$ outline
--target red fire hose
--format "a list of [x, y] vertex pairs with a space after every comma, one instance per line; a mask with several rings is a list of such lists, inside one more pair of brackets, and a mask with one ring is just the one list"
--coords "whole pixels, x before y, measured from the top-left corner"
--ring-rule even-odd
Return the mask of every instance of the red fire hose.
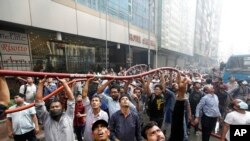
[[[44, 76], [51, 77], [56, 78], [54, 77], [65, 78], [85, 78], [85, 79], [78, 79], [68, 82], [68, 84], [72, 84], [74, 82], [86, 80], [87, 77], [88, 78], [95, 77], [99, 78], [108, 79], [124, 80], [138, 78], [149, 74], [154, 73], [161, 70], [167, 70], [174, 71], [178, 73], [180, 73], [180, 71], [174, 68], [168, 67], [161, 67], [163, 68], [159, 68], [151, 70], [150, 71], [139, 74], [127, 76], [114, 76], [102, 75], [84, 74], [76, 74], [62, 73], [58, 73], [40, 72], [24, 71], [6, 70], [0, 70], [0, 75], [5, 76], [23, 76], [38, 77], [43, 78]], [[5, 111], [6, 114], [16, 112], [27, 109], [34, 106], [35, 104], [36, 103], [31, 103], [31, 104], [21, 107]], [[43, 101], [44, 101], [53, 96], [57, 94], [63, 90], [64, 88], [65, 87], [61, 86], [60, 87], [48, 95], [44, 97], [43, 96]], [[211, 135], [216, 138], [220, 139], [221, 138], [219, 135], [212, 133]], [[183, 74], [181, 73], [181, 75], [185, 75]]]
[[[30, 103], [30, 104], [20, 107], [14, 109], [6, 110], [5, 112], [6, 114], [11, 113], [17, 112], [23, 110], [27, 109], [34, 106], [36, 104], [34, 103]], [[63, 90], [64, 88], [64, 86], [61, 86], [54, 91], [48, 95], [44, 97], [43, 96], [43, 101], [44, 101], [57, 94]], [[68, 85], [73, 83], [74, 82], [86, 80], [87, 79], [79, 79], [75, 80], [68, 82]]]
[[163, 68], [159, 68], [151, 70], [150, 71], [139, 74], [127, 76], [116, 76], [102, 75], [84, 74], [77, 74], [61, 73], [57, 73], [41, 72], [25, 71], [7, 70], [0, 70], [0, 75], [7, 76], [23, 76], [38, 77], [43, 78], [44, 76], [51, 77], [56, 78], [54, 77], [65, 78], [89, 78], [94, 77], [106, 79], [110, 79], [123, 80], [137, 78], [153, 73], [162, 70], [170, 70], [178, 72], [176, 73], [181, 73], [177, 69], [169, 67], [161, 67]]
[[135, 69], [139, 68], [139, 69], [143, 68], [147, 68], [148, 66], [144, 64], [137, 64], [139, 65], [135, 65], [131, 67], [128, 69], [127, 70], [125, 73], [125, 75], [129, 74], [127, 73]]

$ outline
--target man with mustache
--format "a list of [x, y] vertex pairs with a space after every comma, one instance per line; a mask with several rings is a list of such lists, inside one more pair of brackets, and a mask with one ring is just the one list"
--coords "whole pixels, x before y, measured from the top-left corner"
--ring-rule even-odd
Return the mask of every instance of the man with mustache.
[[141, 133], [145, 140], [148, 141], [165, 141], [165, 137], [163, 133], [159, 127], [158, 126], [156, 122], [152, 121], [151, 121], [145, 125], [142, 130], [142, 133]]
[[48, 141], [75, 141], [73, 129], [73, 124], [75, 105], [75, 100], [73, 94], [70, 87], [68, 85], [66, 80], [57, 78], [62, 84], [63, 85], [65, 89], [65, 93], [68, 98], [67, 103], [67, 109], [64, 113], [60, 101], [56, 101], [54, 100], [49, 107], [49, 111], [46, 110], [45, 104], [43, 100], [43, 90], [44, 84], [46, 80], [46, 76], [45, 78], [39, 81], [36, 97], [35, 103], [36, 101], [36, 108], [37, 114], [39, 118], [42, 122], [44, 127], [45, 140]]

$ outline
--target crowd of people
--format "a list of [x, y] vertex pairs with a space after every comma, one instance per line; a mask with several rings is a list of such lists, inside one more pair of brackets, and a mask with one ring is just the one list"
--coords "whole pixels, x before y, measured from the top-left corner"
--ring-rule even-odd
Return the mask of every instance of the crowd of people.
[[[122, 80], [111, 79], [107, 81], [98, 75], [116, 75], [120, 76], [131, 75], [146, 72], [146, 67], [136, 67], [127, 71], [124, 68], [120, 68], [120, 72], [116, 73], [110, 69], [110, 71], [104, 70], [100, 73], [94, 74], [98, 77], [89, 78], [84, 81], [75, 82], [68, 85], [69, 79], [55, 78], [57, 79], [45, 77], [39, 80], [38, 84], [34, 84], [34, 79], [30, 77], [25, 78], [25, 84], [20, 86], [19, 93], [14, 94], [14, 101], [15, 105], [8, 107], [10, 100], [9, 88], [4, 76], [0, 77], [0, 113], [3, 117], [5, 109], [13, 109], [27, 105], [35, 101], [35, 106], [21, 111], [7, 114], [7, 124], [9, 137], [17, 141], [27, 140], [32, 141], [36, 141], [36, 135], [42, 127], [47, 141], [120, 141], [140, 141], [144, 140], [151, 141], [184, 141], [189, 140], [189, 134], [202, 135], [202, 141], [209, 141], [211, 134], [215, 129], [216, 123], [220, 123], [218, 134], [221, 136], [221, 140], [229, 139], [229, 132], [230, 125], [239, 124], [245, 125], [250, 124], [250, 114], [249, 110], [250, 98], [250, 89], [246, 80], [236, 80], [233, 76], [229, 78], [229, 82], [225, 84], [217, 73], [208, 74], [203, 76], [196, 72], [184, 71], [160, 70], [152, 74], [146, 75], [138, 79]], [[44, 101], [43, 98], [61, 86], [65, 89], [58, 94]], [[201, 132], [198, 130], [201, 126]], [[194, 132], [190, 131], [194, 128]]]

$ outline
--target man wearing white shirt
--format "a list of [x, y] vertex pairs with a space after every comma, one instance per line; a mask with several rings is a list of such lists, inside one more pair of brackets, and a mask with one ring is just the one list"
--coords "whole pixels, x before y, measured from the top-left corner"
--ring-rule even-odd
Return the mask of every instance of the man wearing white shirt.
[[35, 98], [36, 91], [37, 89], [35, 84], [33, 83], [34, 81], [32, 77], [27, 77], [26, 79], [27, 83], [26, 84], [21, 86], [19, 90], [19, 93], [24, 94], [26, 98], [25, 99], [26, 102], [30, 103], [34, 102]]
[[[7, 114], [7, 120], [8, 134], [10, 138], [14, 137], [14, 140], [17, 141], [21, 141], [25, 140], [32, 141], [36, 141], [36, 138], [35, 133], [36, 135], [39, 131], [38, 121], [36, 116], [36, 112], [34, 107], [32, 107], [18, 112]], [[24, 101], [25, 96], [22, 94], [17, 94], [14, 96], [14, 100], [16, 104], [10, 107], [9, 109], [14, 109], [18, 107], [21, 107], [29, 104]]]
[[228, 141], [230, 141], [230, 125], [249, 125], [250, 117], [250, 112], [246, 111], [248, 109], [248, 105], [243, 101], [239, 99], [235, 99], [233, 102], [233, 105], [234, 111], [231, 112], [227, 114], [225, 120], [224, 120], [222, 136], [221, 137], [221, 141], [225, 141], [225, 137]]
[[105, 111], [101, 110], [100, 105], [101, 107], [101, 100], [99, 96], [98, 95], [94, 95], [90, 101], [87, 95], [88, 91], [89, 83], [93, 78], [91, 78], [87, 80], [85, 85], [82, 91], [83, 104], [85, 107], [87, 112], [86, 113], [86, 121], [84, 133], [84, 140], [87, 141], [92, 141], [92, 126], [95, 121], [102, 119], [108, 122], [108, 115]]

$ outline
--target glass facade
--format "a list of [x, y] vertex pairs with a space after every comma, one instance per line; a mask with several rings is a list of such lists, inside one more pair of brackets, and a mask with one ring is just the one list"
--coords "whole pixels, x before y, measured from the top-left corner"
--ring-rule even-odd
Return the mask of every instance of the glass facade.
[[[77, 2], [78, 3], [86, 6], [97, 11], [104, 13], [106, 13], [106, 7], [107, 9], [107, 14], [120, 19], [126, 21], [130, 20], [130, 23], [145, 30], [149, 30], [149, 24], [150, 24], [150, 28], [151, 32], [155, 32], [155, 0], [76, 0]], [[149, 5], [150, 7], [150, 12], [151, 14], [149, 15]], [[150, 23], [149, 22], [148, 24], [149, 18], [150, 15]]]

